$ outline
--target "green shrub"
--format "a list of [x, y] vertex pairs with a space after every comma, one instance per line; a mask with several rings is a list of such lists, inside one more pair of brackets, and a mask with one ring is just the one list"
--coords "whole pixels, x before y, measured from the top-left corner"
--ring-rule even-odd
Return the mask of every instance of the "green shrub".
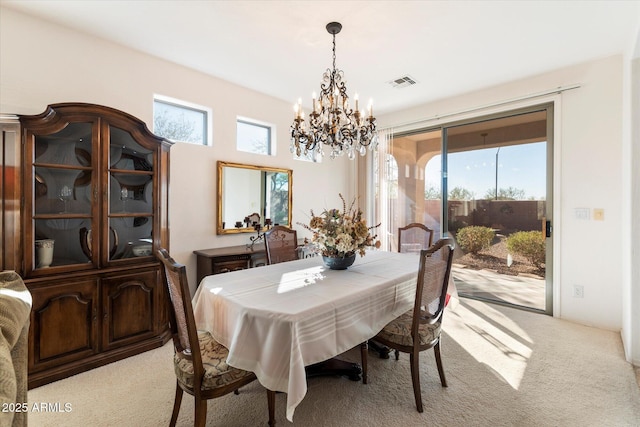
[[542, 231], [521, 231], [512, 234], [507, 238], [506, 243], [507, 248], [510, 252], [524, 256], [531, 264], [540, 269], [542, 268], [545, 262], [546, 250], [546, 243]]
[[491, 243], [495, 236], [495, 232], [490, 228], [482, 226], [468, 226], [460, 229], [456, 235], [456, 239], [461, 248], [467, 253], [471, 253], [476, 254], [483, 249], [490, 247]]

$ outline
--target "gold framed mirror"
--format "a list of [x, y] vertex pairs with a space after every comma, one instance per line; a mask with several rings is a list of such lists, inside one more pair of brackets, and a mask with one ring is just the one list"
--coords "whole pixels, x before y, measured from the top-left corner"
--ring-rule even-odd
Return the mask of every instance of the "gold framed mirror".
[[292, 170], [288, 169], [250, 165], [221, 161], [217, 161], [217, 234], [251, 233], [270, 225], [283, 225], [291, 228], [292, 216]]

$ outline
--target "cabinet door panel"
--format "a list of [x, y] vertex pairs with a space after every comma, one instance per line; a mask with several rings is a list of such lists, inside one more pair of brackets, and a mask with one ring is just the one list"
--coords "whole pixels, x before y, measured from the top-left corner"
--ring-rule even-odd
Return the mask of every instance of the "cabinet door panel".
[[31, 289], [33, 300], [33, 307], [31, 317], [31, 332], [29, 342], [29, 364], [30, 372], [44, 369], [51, 365], [58, 365], [87, 357], [97, 352], [98, 295], [96, 282], [91, 280], [72, 283], [51, 284], [44, 288]]
[[24, 234], [27, 264], [25, 277], [45, 276], [73, 270], [83, 270], [96, 268], [91, 256], [91, 248], [83, 248], [82, 230], [90, 230], [96, 225], [95, 190], [98, 178], [93, 169], [97, 163], [94, 154], [95, 140], [98, 130], [97, 121], [89, 116], [68, 121], [64, 120], [37, 128], [26, 129], [26, 143], [24, 149], [24, 164], [25, 213], [31, 218], [31, 223]]
[[107, 134], [110, 142], [109, 151], [109, 179], [108, 185], [110, 196], [107, 210], [109, 228], [117, 237], [114, 242], [110, 242], [107, 262], [112, 263], [139, 257], [151, 257], [153, 253], [153, 234], [154, 214], [157, 210], [157, 199], [154, 195], [154, 186], [157, 180], [154, 166], [156, 162], [154, 150], [145, 147], [139, 135], [113, 125], [109, 125]]
[[154, 328], [156, 324], [156, 313], [158, 302], [158, 284], [156, 271], [148, 271], [142, 273], [132, 274], [107, 278], [102, 280], [103, 308], [103, 348], [107, 350], [138, 341], [146, 337], [154, 336]]

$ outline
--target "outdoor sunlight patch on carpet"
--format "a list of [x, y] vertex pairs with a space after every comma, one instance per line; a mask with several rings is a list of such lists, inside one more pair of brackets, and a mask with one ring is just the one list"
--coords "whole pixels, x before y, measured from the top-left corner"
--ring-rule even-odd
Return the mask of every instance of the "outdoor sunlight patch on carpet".
[[498, 378], [517, 390], [519, 387], [526, 370], [528, 361], [532, 354], [532, 341], [528, 334], [510, 319], [488, 305], [484, 305], [483, 312], [476, 311], [471, 306], [459, 305], [455, 310], [446, 314], [444, 322], [444, 332], [483, 366], [490, 370]]

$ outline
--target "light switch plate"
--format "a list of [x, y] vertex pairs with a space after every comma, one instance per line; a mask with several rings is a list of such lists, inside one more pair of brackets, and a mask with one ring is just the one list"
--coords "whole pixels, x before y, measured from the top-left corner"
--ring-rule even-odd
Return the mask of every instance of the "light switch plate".
[[585, 220], [589, 220], [590, 218], [590, 209], [588, 208], [575, 208], [574, 213], [575, 211], [575, 218], [578, 219]]

